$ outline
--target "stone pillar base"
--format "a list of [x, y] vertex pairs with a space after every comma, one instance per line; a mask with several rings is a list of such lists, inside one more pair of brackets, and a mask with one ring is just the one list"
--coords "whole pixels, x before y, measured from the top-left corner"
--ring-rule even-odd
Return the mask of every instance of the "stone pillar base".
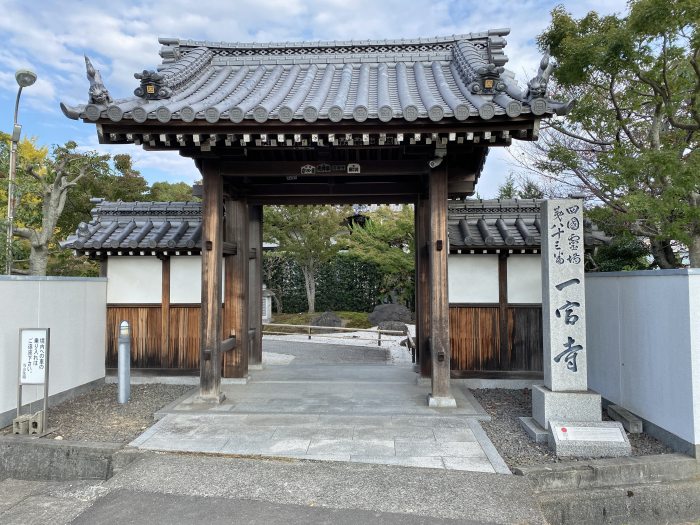
[[580, 422], [598, 422], [602, 420], [601, 396], [593, 391], [567, 392], [553, 391], [543, 385], [533, 385], [532, 390], [532, 414], [534, 419], [543, 429], [548, 430], [550, 420]]
[[438, 408], [456, 408], [457, 404], [455, 398], [452, 396], [433, 396], [432, 394], [428, 394], [428, 406]]
[[196, 395], [193, 401], [197, 403], [218, 404], [222, 403], [225, 399], [225, 395], [221, 392], [217, 394], [204, 395], [200, 394]]

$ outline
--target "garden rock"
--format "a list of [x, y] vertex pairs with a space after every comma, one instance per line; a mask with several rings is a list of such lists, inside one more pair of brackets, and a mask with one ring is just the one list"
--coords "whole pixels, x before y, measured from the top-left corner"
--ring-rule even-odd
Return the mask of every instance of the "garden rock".
[[336, 327], [340, 327], [342, 323], [341, 319], [334, 313], [330, 311], [327, 311], [322, 314], [311, 321], [311, 326]]
[[378, 329], [383, 330], [399, 331], [405, 333], [407, 329], [406, 324], [398, 321], [383, 321], [378, 324]]
[[370, 323], [374, 326], [378, 325], [382, 322], [387, 321], [396, 321], [404, 323], [410, 323], [412, 320], [412, 316], [410, 310], [403, 305], [399, 304], [388, 303], [375, 306], [374, 310], [368, 317]]

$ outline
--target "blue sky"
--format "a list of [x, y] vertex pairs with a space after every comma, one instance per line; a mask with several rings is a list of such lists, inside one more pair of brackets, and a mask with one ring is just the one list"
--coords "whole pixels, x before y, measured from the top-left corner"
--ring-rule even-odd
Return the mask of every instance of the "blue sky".
[[[624, 12], [626, 3], [622, 0], [537, 1], [529, 0], [503, 0], [489, 2], [465, 0], [209, 0], [205, 3], [188, 0], [113, 0], [109, 2], [78, 0], [34, 1], [0, 0], [0, 30], [4, 44], [0, 51], [0, 130], [10, 131], [17, 88], [13, 73], [20, 68], [29, 67], [39, 75], [37, 83], [23, 91], [19, 119], [23, 127], [23, 135], [36, 137], [39, 143], [49, 145], [74, 140], [83, 148], [115, 153], [130, 153], [147, 181], [192, 182], [200, 177], [192, 162], [172, 152], [146, 152], [136, 146], [102, 146], [98, 144], [94, 126], [66, 119], [58, 108], [60, 100], [72, 104], [87, 102], [87, 84], [83, 54], [90, 56], [114, 98], [130, 96], [137, 84], [132, 73], [146, 69], [154, 69], [160, 61], [157, 37], [162, 36], [218, 41], [256, 41], [336, 40], [428, 37], [484, 31], [490, 28], [511, 27], [506, 53], [510, 60], [507, 66], [523, 81], [532, 77], [540, 59], [534, 38], [549, 24], [549, 11], [561, 2], [577, 17], [591, 10], [606, 14]], [[506, 149], [493, 148], [490, 154], [477, 189], [482, 197], [493, 197], [507, 173], [516, 170]]]

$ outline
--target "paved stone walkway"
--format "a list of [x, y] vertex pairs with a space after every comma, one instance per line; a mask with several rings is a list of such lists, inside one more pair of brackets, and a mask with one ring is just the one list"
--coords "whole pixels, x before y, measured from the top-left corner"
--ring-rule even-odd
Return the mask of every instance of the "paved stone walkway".
[[[288, 365], [267, 365], [264, 370], [252, 371], [249, 384], [226, 384], [222, 388], [227, 400], [216, 406], [197, 403], [196, 390], [161, 411], [162, 418], [130, 445], [141, 449], [200, 452], [248, 456], [257, 455], [333, 461], [346, 461], [498, 473], [510, 473], [507, 467], [479, 425], [479, 420], [489, 418], [467, 390], [458, 385], [452, 386], [458, 407], [437, 409], [426, 406], [429, 383], [418, 383], [411, 366], [387, 366], [386, 351], [359, 347], [278, 341], [266, 341], [265, 351], [296, 356]], [[323, 357], [322, 364], [314, 363], [313, 354]]]

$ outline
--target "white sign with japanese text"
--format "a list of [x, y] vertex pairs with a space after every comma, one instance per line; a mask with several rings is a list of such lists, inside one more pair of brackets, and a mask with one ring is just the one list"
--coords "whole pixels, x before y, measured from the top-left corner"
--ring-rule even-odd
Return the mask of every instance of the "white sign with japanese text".
[[20, 329], [20, 376], [19, 380], [21, 385], [42, 384], [46, 382], [47, 359], [49, 347], [49, 329]]
[[583, 201], [576, 199], [544, 201], [541, 215], [542, 261], [544, 372], [545, 386], [553, 391], [587, 391], [585, 304]]

